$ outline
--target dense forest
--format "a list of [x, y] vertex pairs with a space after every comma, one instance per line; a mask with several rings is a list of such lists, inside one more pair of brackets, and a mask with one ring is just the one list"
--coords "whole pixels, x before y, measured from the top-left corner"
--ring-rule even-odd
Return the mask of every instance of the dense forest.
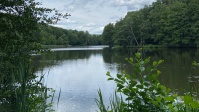
[[126, 16], [122, 19], [116, 22], [115, 24], [111, 23], [105, 26], [102, 36], [104, 42], [112, 47], [114, 43], [115, 45], [128, 46], [136, 46], [151, 45], [155, 45], [171, 47], [199, 47], [199, 10], [199, 0], [158, 0], [151, 5], [147, 6], [137, 11], [128, 12]]
[[40, 41], [42, 45], [62, 45], [66, 46], [71, 45], [73, 46], [78, 45], [102, 45], [102, 40], [101, 35], [89, 34], [89, 32], [87, 31], [83, 32], [85, 31], [69, 30], [64, 29], [56, 27], [55, 27], [48, 25], [39, 25], [39, 29], [36, 31], [35, 36], [40, 38], [41, 41]]

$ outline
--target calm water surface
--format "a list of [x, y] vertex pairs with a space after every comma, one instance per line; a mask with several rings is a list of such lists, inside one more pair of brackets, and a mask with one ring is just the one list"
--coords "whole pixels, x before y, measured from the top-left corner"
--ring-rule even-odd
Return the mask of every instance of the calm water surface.
[[[53, 99], [57, 99], [60, 90], [61, 88], [61, 95], [60, 100], [58, 106], [56, 104], [57, 101], [55, 100], [55, 105], [54, 107], [57, 112], [96, 112], [97, 108], [94, 98], [98, 98], [97, 90], [100, 88], [103, 94], [104, 99], [106, 104], [108, 104], [108, 99], [115, 89], [116, 85], [111, 81], [107, 81], [107, 76], [105, 75], [107, 71], [110, 71], [113, 76], [125, 68], [129, 73], [133, 69], [128, 65], [124, 59], [129, 57], [133, 57], [137, 49], [111, 49], [105, 48], [101, 46], [92, 46], [90, 47], [84, 47], [62, 48], [52, 49], [52, 53], [49, 53], [36, 56], [34, 58], [38, 70], [37, 74], [45, 73], [45, 82], [47, 86], [55, 89], [56, 91], [55, 98]], [[143, 49], [143, 57], [151, 57], [151, 60], [157, 60], [162, 59], [166, 61], [159, 67], [162, 73], [159, 77], [161, 83], [174, 90], [183, 90], [189, 85], [196, 85], [198, 80], [199, 73], [199, 69], [193, 69], [191, 65], [192, 62], [195, 61], [199, 62], [199, 49], [169, 49], [164, 48], [160, 49]]]

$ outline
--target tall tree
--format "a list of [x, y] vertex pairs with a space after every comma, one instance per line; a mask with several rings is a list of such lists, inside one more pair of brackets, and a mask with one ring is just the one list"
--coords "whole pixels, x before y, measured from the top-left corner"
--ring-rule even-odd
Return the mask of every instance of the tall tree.
[[[36, 30], [39, 23], [46, 24], [52, 24], [57, 22], [60, 18], [61, 17], [65, 17], [69, 15], [65, 15], [59, 14], [57, 10], [47, 8], [43, 8], [39, 6], [42, 4], [33, 0], [1, 0], [0, 3], [0, 52], [7, 56], [8, 57], [12, 57], [18, 55], [27, 55], [33, 50], [38, 50], [41, 48], [37, 46], [39, 46], [40, 38], [33, 36]], [[48, 13], [52, 13], [56, 15], [50, 16], [48, 16]]]
[[[22, 112], [36, 111], [40, 112], [43, 111], [47, 111], [48, 105], [46, 105], [46, 100], [49, 96], [44, 94], [51, 89], [48, 89], [42, 85], [41, 81], [37, 82], [35, 78], [36, 77], [30, 66], [30, 58], [31, 52], [35, 51], [40, 50], [40, 39], [38, 36], [34, 36], [38, 27], [38, 24], [49, 24], [56, 23], [60, 17], [67, 17], [52, 9], [44, 8], [40, 7], [40, 3], [36, 2], [33, 0], [0, 0], [0, 85], [1, 83], [0, 92], [0, 111], [3, 112], [15, 112], [13, 111]], [[53, 16], [48, 16], [48, 14], [54, 12]]]
[[109, 24], [105, 26], [102, 34], [103, 41], [104, 43], [109, 45], [109, 47], [113, 47], [113, 41], [114, 43], [113, 39], [114, 29], [114, 25], [111, 23], [109, 23]]

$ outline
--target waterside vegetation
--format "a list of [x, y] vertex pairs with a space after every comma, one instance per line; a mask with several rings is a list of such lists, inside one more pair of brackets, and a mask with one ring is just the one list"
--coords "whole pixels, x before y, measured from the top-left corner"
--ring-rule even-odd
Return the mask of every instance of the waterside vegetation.
[[[184, 94], [182, 95], [177, 94], [179, 93], [173, 92], [168, 88], [163, 85], [159, 83], [158, 77], [161, 73], [161, 71], [157, 69], [159, 65], [165, 61], [161, 60], [152, 62], [152, 65], [148, 65], [150, 64], [150, 57], [145, 59], [142, 58], [142, 54], [139, 52], [135, 54], [135, 58], [132, 58], [126, 59], [132, 66], [133, 72], [129, 74], [125, 70], [120, 73], [116, 75], [116, 77], [111, 76], [110, 72], [107, 72], [108, 80], [114, 81], [117, 85], [117, 89], [113, 96], [110, 97], [110, 103], [108, 107], [104, 104], [103, 100], [103, 96], [100, 89], [98, 92], [99, 98], [100, 99], [95, 99], [97, 104], [100, 111], [101, 112], [138, 112], [142, 111], [143, 112], [147, 111], [164, 112], [199, 112], [198, 89], [193, 89], [192, 87], [191, 92], [182, 93]], [[199, 63], [193, 62], [194, 67], [195, 66], [199, 66]]]
[[[34, 36], [38, 28], [38, 24], [54, 24], [61, 18], [66, 18], [70, 14], [62, 14], [57, 11], [58, 10], [40, 7], [41, 3], [37, 2], [33, 0], [4, 0], [0, 2], [1, 9], [0, 7], [0, 70], [0, 111], [3, 112], [39, 112], [52, 111], [51, 106], [52, 108], [52, 102], [46, 100], [52, 97], [53, 92], [54, 94], [54, 90], [46, 87], [42, 80], [44, 76], [39, 77], [34, 74], [34, 69], [32, 65], [31, 55], [32, 51], [37, 52], [41, 51], [41, 46], [39, 37]], [[50, 12], [53, 16], [49, 16]]]
[[[199, 18], [199, 0], [158, 0], [151, 5], [144, 8], [138, 11], [129, 12], [125, 18], [118, 21], [114, 24], [110, 23], [105, 27], [102, 35], [92, 35], [87, 32], [72, 30], [66, 30], [50, 26], [47, 24], [55, 24], [61, 17], [65, 18], [69, 16], [69, 14], [62, 15], [55, 9], [44, 8], [40, 7], [41, 3], [30, 0], [4, 0], [0, 2], [0, 61], [0, 111], [4, 112], [11, 111], [27, 112], [30, 111], [37, 112], [54, 111], [51, 109], [53, 102], [53, 95], [55, 91], [53, 89], [49, 88], [42, 82], [43, 76], [37, 77], [34, 73], [34, 69], [32, 65], [31, 54], [33, 52], [40, 52], [42, 49], [42, 45], [59, 45], [63, 46], [74, 45], [100, 45], [104, 43], [109, 45], [111, 47], [114, 45], [118, 45], [126, 47], [131, 46], [156, 45], [164, 45], [170, 47], [199, 47], [198, 31], [199, 33], [199, 22], [197, 18]], [[124, 71], [115, 78], [111, 76], [108, 71], [107, 76], [110, 78], [107, 80], [113, 80], [117, 85], [117, 91], [126, 97], [124, 101], [122, 97], [118, 97], [116, 92], [111, 100], [111, 105], [110, 110], [104, 105], [101, 92], [98, 91], [101, 100], [96, 100], [99, 107], [100, 111], [104, 112], [109, 111], [146, 111], [150, 110], [155, 111], [198, 111], [199, 105], [198, 99], [195, 92], [182, 95], [171, 92], [171, 90], [160, 84], [157, 77], [161, 72], [156, 67], [164, 61], [153, 62], [151, 66], [145, 66], [150, 63], [150, 58], [143, 59], [141, 53], [136, 53], [136, 58], [127, 59], [128, 62], [132, 64], [134, 72], [132, 74], [128, 74]], [[54, 15], [49, 17], [49, 13]], [[194, 65], [198, 65], [198, 63], [194, 63]], [[50, 97], [52, 99], [48, 101]]]
[[19, 66], [15, 67], [16, 68], [12, 70], [11, 74], [2, 75], [0, 79], [1, 86], [0, 93], [0, 111], [3, 112], [44, 112], [48, 111], [52, 112], [53, 110], [52, 105], [53, 107], [53, 96], [55, 92], [52, 88], [48, 88], [43, 82], [44, 74], [41, 74], [41, 76], [36, 76], [30, 65], [25, 65], [21, 63]]

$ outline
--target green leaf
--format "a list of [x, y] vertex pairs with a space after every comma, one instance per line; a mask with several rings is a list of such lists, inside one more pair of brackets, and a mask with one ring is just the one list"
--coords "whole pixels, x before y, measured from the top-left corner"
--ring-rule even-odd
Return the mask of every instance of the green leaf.
[[189, 96], [184, 96], [184, 103], [187, 105], [193, 101], [193, 97]]
[[164, 100], [173, 102], [174, 100], [174, 98], [170, 96], [166, 96], [164, 99]]
[[123, 84], [124, 83], [123, 80], [119, 79], [114, 78], [116, 79], [113, 80], [117, 83]]
[[198, 101], [195, 101], [191, 102], [191, 104], [192, 108], [197, 109], [199, 108], [199, 104]]
[[158, 64], [160, 64], [165, 61], [163, 60], [159, 60]]
[[136, 63], [135, 66], [138, 67], [141, 65], [138, 63]]
[[157, 70], [157, 73], [158, 75], [161, 74], [161, 71]]
[[150, 57], [144, 60], [144, 64], [146, 64], [150, 62]]
[[133, 62], [133, 58], [132, 57], [128, 59], [130, 60], [128, 61]]
[[140, 64], [143, 65], [144, 63], [144, 61], [140, 61]]
[[143, 85], [137, 85], [136, 87], [140, 89], [143, 89]]
[[153, 69], [151, 67], [147, 67], [147, 72], [149, 72]]
[[126, 87], [123, 91], [124, 94], [130, 93], [130, 90], [127, 88]]
[[159, 63], [155, 61], [154, 61], [153, 64], [153, 66], [155, 66]]
[[124, 100], [128, 100], [126, 101], [131, 100], [134, 98], [132, 97], [128, 97]]
[[155, 101], [152, 99], [151, 98], [150, 102], [157, 106], [159, 106], [157, 101]]
[[175, 112], [175, 110], [172, 104], [168, 104], [169, 109], [174, 112]]
[[108, 80], [114, 80], [114, 78], [108, 78]]
[[195, 60], [192, 64], [194, 66], [198, 66], [199, 64], [199, 62], [198, 64]]
[[145, 97], [147, 96], [147, 93], [145, 91], [141, 91], [139, 94], [140, 96]]
[[159, 102], [161, 102], [162, 98], [158, 96], [157, 95], [156, 100]]
[[117, 78], [120, 79], [121, 79], [122, 75], [121, 74], [117, 74]]
[[142, 58], [141, 57], [141, 53], [137, 53], [135, 54], [138, 59]]
[[117, 84], [118, 90], [121, 90], [124, 86], [121, 84]]
[[131, 88], [135, 86], [137, 83], [138, 82], [134, 81], [130, 83], [130, 86]]
[[131, 75], [126, 74], [125, 73], [125, 77], [128, 79], [132, 78], [129, 76]]
[[107, 76], [111, 76], [110, 73], [111, 72], [107, 72], [106, 74]]

